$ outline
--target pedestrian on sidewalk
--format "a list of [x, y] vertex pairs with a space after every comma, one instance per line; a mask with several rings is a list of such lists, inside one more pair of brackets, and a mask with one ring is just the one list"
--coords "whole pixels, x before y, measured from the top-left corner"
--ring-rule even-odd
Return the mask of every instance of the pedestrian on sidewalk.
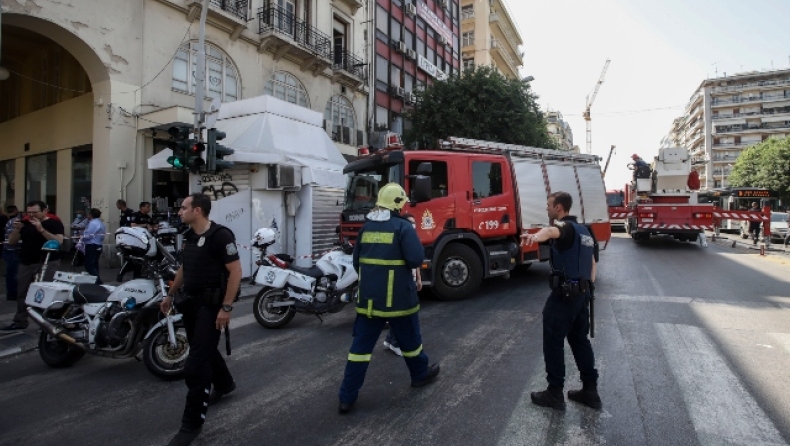
[[[18, 275], [17, 311], [13, 319], [13, 323], [0, 329], [6, 331], [22, 330], [28, 327], [28, 315], [26, 309], [25, 299], [29, 287], [41, 270], [42, 247], [47, 240], [55, 240], [62, 245], [64, 238], [64, 225], [59, 219], [49, 217], [47, 204], [42, 201], [32, 201], [26, 204], [26, 215], [20, 220], [14, 221], [12, 231], [9, 235], [9, 244], [15, 244], [21, 241], [20, 254], [20, 263]], [[42, 281], [51, 281], [58, 267], [60, 258], [59, 252], [51, 252], [49, 256], [49, 264]]]
[[356, 309], [357, 315], [353, 330], [353, 341], [349, 351], [344, 377], [339, 393], [339, 413], [348, 413], [357, 399], [359, 391], [363, 384], [373, 351], [385, 323], [389, 322], [392, 331], [399, 342], [406, 364], [410, 371], [412, 387], [421, 387], [433, 381], [440, 372], [440, 366], [436, 364], [429, 365], [429, 359], [423, 350], [418, 314], [420, 307], [412, 270], [420, 266], [424, 259], [424, 251], [415, 229], [399, 212], [409, 199], [402, 187], [395, 183], [389, 183], [379, 190], [376, 206], [366, 217], [366, 221], [359, 232], [353, 253], [353, 267], [359, 272], [359, 289]]
[[571, 349], [583, 383], [582, 390], [568, 390], [568, 398], [595, 409], [600, 409], [602, 405], [597, 389], [598, 372], [595, 366], [594, 354], [588, 335], [590, 326], [589, 315], [590, 289], [595, 279], [596, 268], [595, 255], [595, 241], [585, 226], [577, 223], [576, 217], [568, 215], [572, 205], [572, 197], [567, 192], [555, 192], [548, 197], [547, 212], [552, 226], [544, 228], [534, 234], [522, 234], [522, 245], [551, 241], [551, 291], [543, 310], [543, 348], [548, 384], [547, 390], [531, 393], [531, 401], [537, 405], [565, 411], [566, 404], [563, 392], [565, 376], [564, 342], [566, 338]]
[[184, 199], [178, 215], [191, 227], [184, 235], [182, 263], [168, 294], [161, 303], [161, 311], [167, 315], [170, 310], [176, 291], [183, 286], [184, 301], [176, 304], [182, 314], [189, 344], [189, 351], [184, 370], [184, 376], [188, 391], [180, 429], [167, 446], [187, 446], [199, 435], [209, 406], [236, 388], [235, 382], [217, 347], [220, 339], [221, 330], [226, 329], [226, 342], [233, 302], [238, 298], [242, 271], [234, 234], [231, 230], [208, 219], [211, 208], [211, 200], [203, 194], [195, 193]]
[[[753, 245], [757, 245], [760, 237], [760, 233], [761, 223], [759, 220], [753, 220], [749, 222], [749, 232], [752, 236], [753, 240]], [[754, 212], [760, 212], [759, 206], [757, 202], [752, 202], [749, 211]]]
[[102, 212], [96, 208], [92, 208], [89, 212], [89, 221], [83, 233], [80, 243], [84, 245], [85, 261], [85, 269], [89, 274], [97, 277], [96, 284], [101, 286], [102, 282], [100, 277], [99, 264], [99, 260], [102, 250], [106, 229], [105, 225], [100, 218]]
[[2, 256], [5, 263], [6, 300], [11, 301], [16, 300], [17, 294], [17, 278], [19, 263], [19, 243], [11, 244], [9, 241], [9, 237], [14, 228], [14, 222], [18, 221], [21, 217], [17, 207], [13, 205], [6, 206], [6, 212], [9, 218], [8, 222], [4, 225], [4, 244], [2, 252]]
[[[390, 330], [383, 343], [384, 347], [395, 353], [395, 354], [402, 357], [402, 352], [400, 348], [400, 345], [395, 337], [393, 330]], [[422, 285], [421, 276], [419, 268], [414, 268], [412, 271], [413, 278], [418, 292], [422, 290]], [[401, 216], [409, 221], [416, 230], [416, 220], [413, 214], [409, 213], [406, 213], [401, 215]]]

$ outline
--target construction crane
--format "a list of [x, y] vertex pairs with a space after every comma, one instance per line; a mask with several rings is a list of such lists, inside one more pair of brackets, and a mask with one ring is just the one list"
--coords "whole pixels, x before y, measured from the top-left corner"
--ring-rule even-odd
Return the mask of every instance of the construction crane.
[[583, 117], [586, 122], [586, 143], [587, 154], [591, 154], [591, 116], [590, 112], [601, 85], [603, 83], [606, 72], [610, 63], [610, 59], [607, 59], [604, 66], [599, 79], [591, 96], [587, 97], [585, 110], [583, 114]]
[[604, 168], [602, 172], [602, 177], [605, 177], [611, 158], [612, 155], [615, 151], [615, 145], [611, 145], [610, 151], [607, 158]]

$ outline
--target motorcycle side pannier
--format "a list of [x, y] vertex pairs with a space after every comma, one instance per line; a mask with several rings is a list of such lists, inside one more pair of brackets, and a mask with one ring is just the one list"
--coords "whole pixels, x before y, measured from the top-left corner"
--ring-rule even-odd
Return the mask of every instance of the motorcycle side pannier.
[[157, 250], [155, 239], [145, 228], [137, 227], [121, 227], [115, 232], [116, 248], [126, 255], [141, 257], [145, 256], [150, 257], [155, 257]]

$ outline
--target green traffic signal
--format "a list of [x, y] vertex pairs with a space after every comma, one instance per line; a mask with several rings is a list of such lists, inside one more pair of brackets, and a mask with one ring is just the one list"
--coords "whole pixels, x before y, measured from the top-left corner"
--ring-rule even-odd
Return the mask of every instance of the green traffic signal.
[[167, 158], [168, 163], [178, 170], [186, 170], [189, 164], [189, 154], [190, 148], [195, 142], [189, 139], [191, 128], [186, 126], [182, 127], [169, 127], [168, 132], [172, 139], [168, 142], [168, 148], [172, 151], [173, 155]]

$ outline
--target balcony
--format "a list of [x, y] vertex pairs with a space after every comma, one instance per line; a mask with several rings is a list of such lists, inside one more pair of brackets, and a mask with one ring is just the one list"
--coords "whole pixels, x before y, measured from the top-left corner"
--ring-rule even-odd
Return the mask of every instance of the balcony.
[[719, 150], [727, 150], [740, 149], [753, 143], [754, 142], [745, 141], [741, 142], [713, 143], [712, 148]]
[[689, 147], [693, 148], [695, 146], [704, 141], [704, 132], [698, 132], [694, 134], [689, 138], [688, 139], [689, 143]]
[[362, 87], [366, 81], [365, 68], [366, 65], [360, 57], [354, 55], [346, 50], [333, 54], [333, 81], [337, 82], [348, 87], [358, 89]]
[[714, 87], [711, 91], [716, 94], [724, 94], [734, 92], [739, 92], [748, 89], [764, 87], [765, 89], [769, 89], [773, 87], [781, 87], [790, 85], [790, 80], [771, 80], [769, 81], [762, 81], [747, 83], [739, 85], [722, 87]]
[[350, 8], [352, 15], [355, 15], [358, 10], [359, 9], [364, 6], [364, 2], [361, 0], [332, 0], [332, 3], [337, 3], [344, 4]]
[[312, 70], [314, 75], [333, 65], [332, 52], [332, 41], [330, 37], [309, 24], [297, 18], [292, 14], [279, 7], [268, 6], [260, 8], [258, 13], [260, 42], [258, 48], [259, 52], [269, 51], [274, 53], [274, 61], [279, 60], [287, 55], [299, 62], [303, 71]]
[[722, 99], [714, 98], [711, 103], [711, 106], [724, 106], [734, 104], [741, 104], [753, 102], [768, 102], [777, 101], [790, 100], [790, 94], [785, 94], [763, 95], [762, 93], [758, 95], [753, 95], [746, 97], [738, 97], [730, 99]]
[[[231, 27], [231, 40], [235, 41], [247, 26], [248, 16], [248, 0], [210, 0], [209, 6], [208, 17], [212, 20]], [[191, 23], [199, 18], [202, 8], [202, 0], [187, 0], [186, 4], [187, 8], [187, 18]]]
[[686, 109], [688, 109], [692, 107], [700, 101], [703, 97], [703, 92], [699, 91], [692, 96], [687, 104]]
[[759, 124], [740, 125], [722, 126], [715, 126], [713, 133], [719, 134], [732, 133], [754, 132], [763, 133], [769, 132], [772, 130], [779, 130], [790, 129], [790, 120], [782, 122], [770, 122]]
[[506, 47], [497, 39], [492, 37], [490, 40], [490, 47], [492, 56], [496, 54], [502, 59], [504, 63], [513, 74], [516, 77], [518, 77], [518, 66], [523, 65], [520, 63], [516, 64], [513, 59], [510, 55]]

